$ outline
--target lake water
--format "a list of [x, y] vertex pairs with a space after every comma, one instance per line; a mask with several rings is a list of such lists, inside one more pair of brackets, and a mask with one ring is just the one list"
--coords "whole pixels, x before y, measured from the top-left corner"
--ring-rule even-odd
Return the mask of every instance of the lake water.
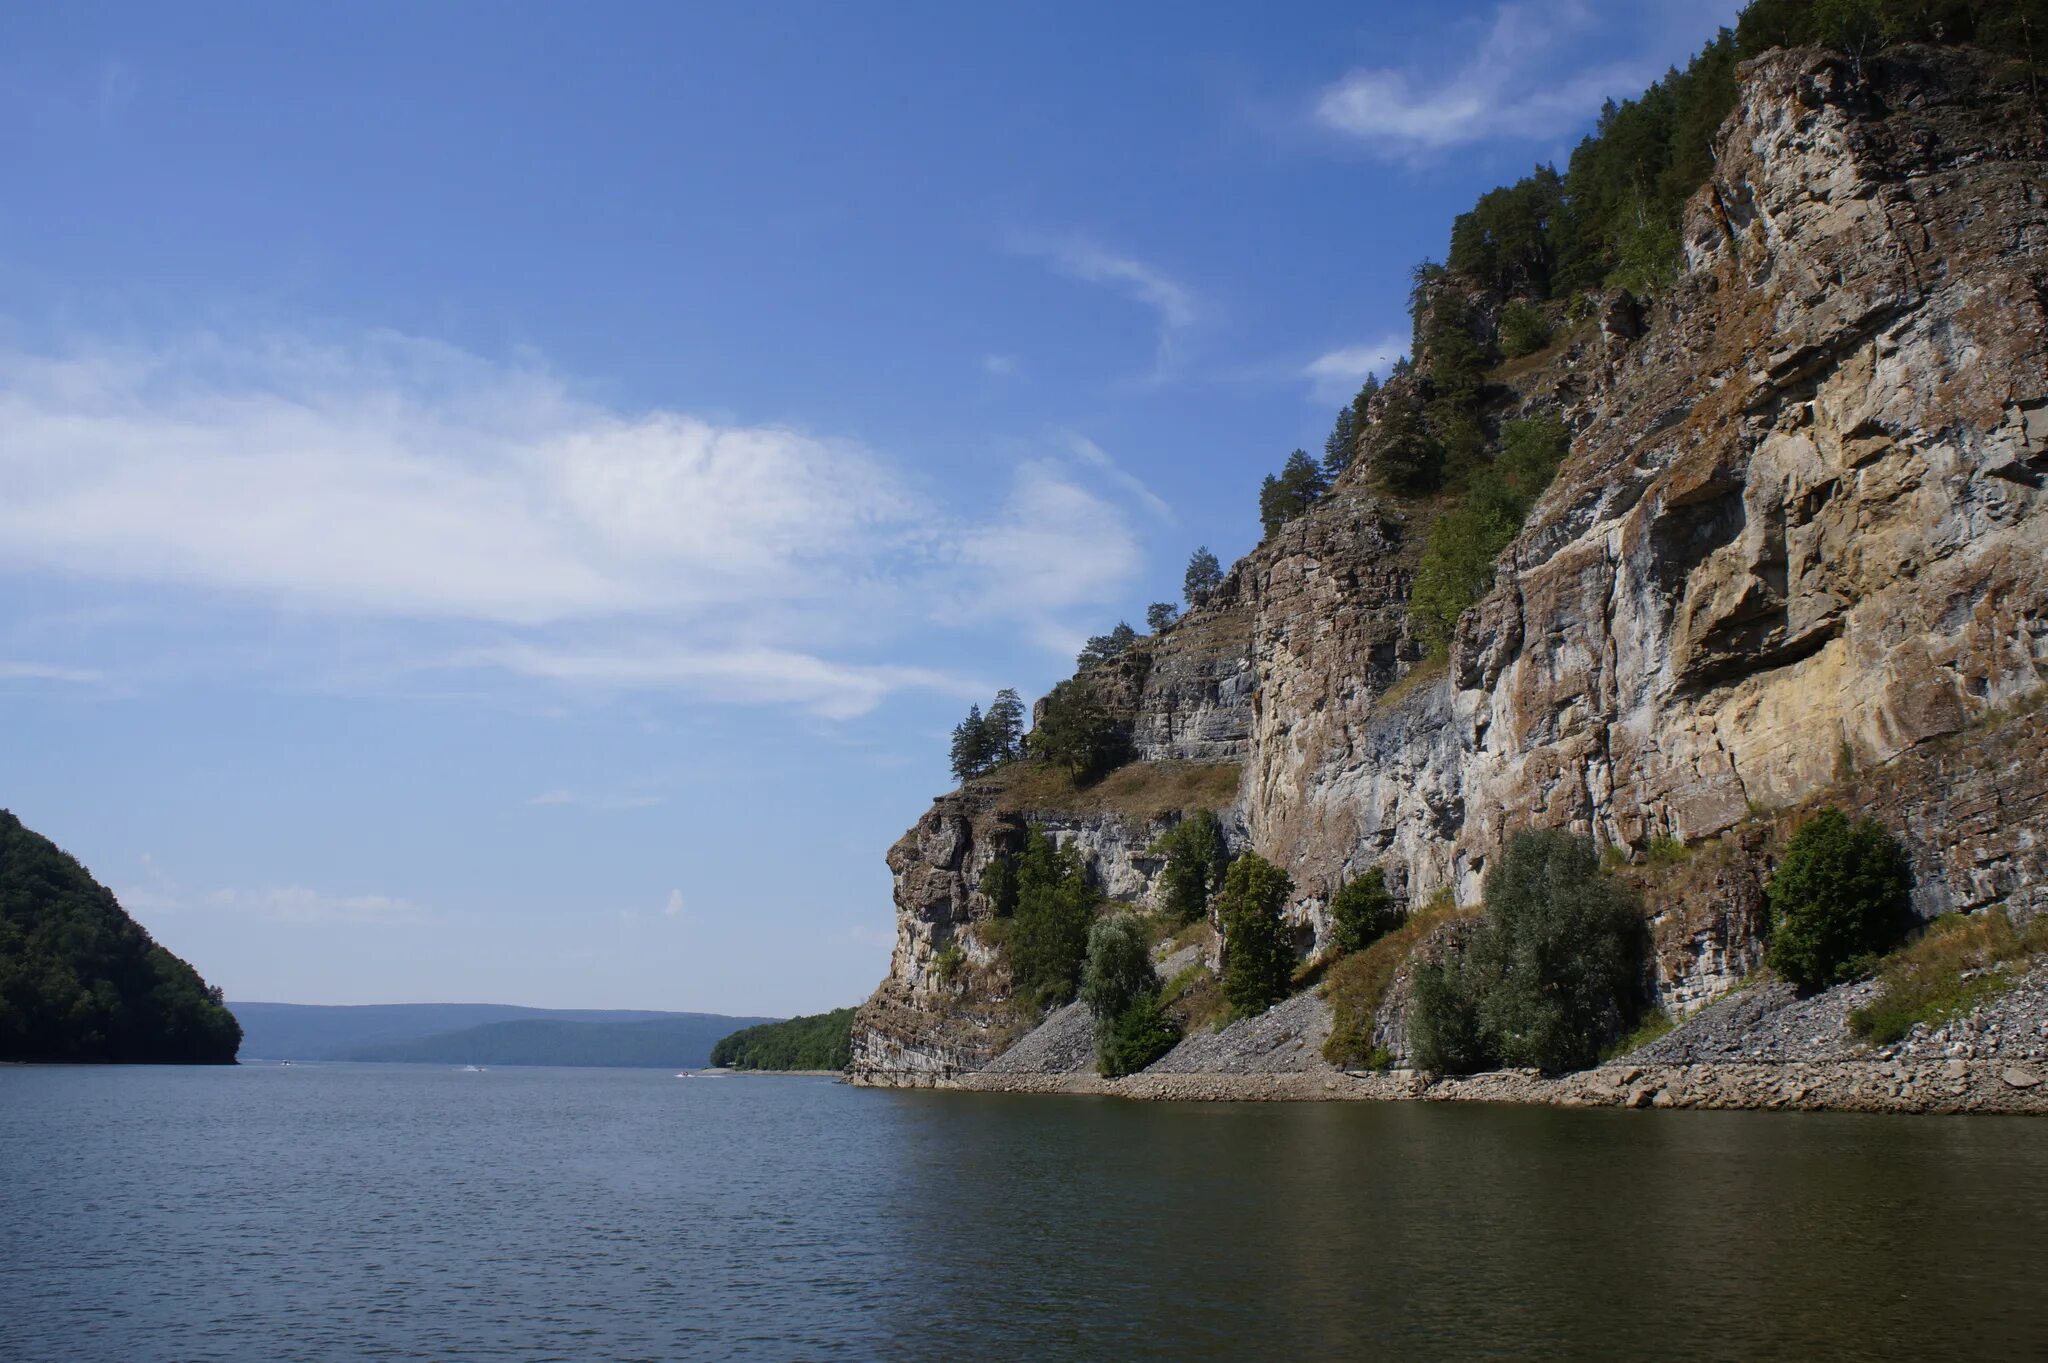
[[230, 1069], [0, 1069], [0, 1360], [670, 1359], [2037, 1358], [2048, 1356], [2048, 1121], [1384, 1105], [1146, 1105], [1109, 1100], [862, 1091], [805, 1077], [678, 1081], [660, 1072], [303, 1065]]

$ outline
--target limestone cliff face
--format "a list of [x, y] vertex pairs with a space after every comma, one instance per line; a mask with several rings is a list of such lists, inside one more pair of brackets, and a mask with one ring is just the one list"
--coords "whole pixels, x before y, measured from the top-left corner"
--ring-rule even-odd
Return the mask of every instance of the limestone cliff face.
[[[1379, 660], [1404, 658], [1399, 622], [1385, 600], [1393, 557], [1349, 558], [1340, 533], [1362, 513], [1334, 500], [1267, 548], [1256, 634], [1261, 689], [1246, 794], [1253, 843], [1313, 884], [1384, 856], [1419, 896], [1448, 883], [1467, 901], [1507, 830], [1528, 824], [1574, 827], [1626, 846], [1660, 833], [1692, 841], [1728, 830], [1757, 808], [1799, 803], [1850, 771], [1875, 769], [2037, 687], [2048, 674], [2048, 531], [2040, 487], [2048, 467], [2048, 224], [2040, 118], [2020, 99], [1985, 95], [1976, 59], [1952, 52], [1907, 56], [1859, 87], [1842, 61], [1787, 51], [1752, 64], [1712, 182], [1691, 204], [1687, 274], [1634, 339], [1615, 328], [1541, 398], [1559, 404], [1578, 432], [1569, 463], [1510, 552], [1491, 594], [1461, 622], [1448, 674], [1388, 701]], [[1919, 835], [1931, 898], [1963, 908], [1985, 894], [1949, 884], [1937, 853], [1951, 832], [1936, 812]]]
[[[851, 1072], [864, 1082], [886, 1085], [925, 1084], [980, 1068], [1036, 1022], [1011, 1007], [1010, 983], [999, 954], [977, 929], [994, 911], [979, 887], [982, 874], [997, 857], [1021, 848], [1028, 827], [1035, 826], [1080, 854], [1091, 878], [1113, 901], [1149, 906], [1163, 861], [1149, 850], [1182, 815], [1178, 808], [1161, 808], [1159, 785], [1168, 787], [1168, 803], [1190, 808], [1228, 804], [1235, 768], [1170, 763], [1140, 764], [1105, 783], [1084, 808], [1007, 787], [1001, 776], [941, 798], [890, 851], [887, 860], [894, 877], [898, 935], [887, 979], [856, 1015]], [[1226, 807], [1226, 833], [1239, 847], [1245, 844], [1240, 820]]]
[[[1874, 809], [1909, 842], [1925, 914], [2003, 902], [2019, 917], [2048, 905], [2048, 837], [2038, 716], [2003, 726], [1997, 743], [1971, 737], [2048, 680], [2048, 133], [2025, 91], [1994, 89], [1982, 56], [1911, 48], [1855, 74], [1847, 62], [1812, 51], [1775, 52], [1745, 67], [1740, 105], [1721, 132], [1715, 174], [1689, 206], [1684, 277], [1652, 306], [1610, 299], [1599, 329], [1517, 384], [1522, 404], [1559, 411], [1575, 432], [1569, 460], [1505, 558], [1491, 593], [1461, 620], [1447, 667], [1424, 665], [1404, 612], [1424, 526], [1416, 511], [1375, 497], [1363, 469], [1236, 566], [1217, 599], [1104, 678], [1143, 758], [1242, 762], [1236, 812], [1251, 846], [1292, 872], [1308, 923], [1337, 884], [1375, 863], [1413, 900], [1446, 886], [1471, 903], [1488, 860], [1518, 826], [1566, 826], [1626, 848], [1663, 834], [1690, 843], [1728, 833], [1738, 851], [1679, 903], [1656, 905], [1657, 990], [1680, 1013], [1722, 993], [1756, 963], [1770, 845], [1752, 832], [1757, 813], [1827, 797]], [[900, 947], [877, 1005], [917, 1010], [932, 934], [968, 893], [945, 877], [988, 844], [938, 825], [971, 818], [942, 801], [897, 852]], [[1104, 828], [1103, 870], [1130, 891], [1148, 872], [1122, 848], [1150, 840]], [[879, 1028], [855, 1041], [878, 1072], [897, 1062]]]

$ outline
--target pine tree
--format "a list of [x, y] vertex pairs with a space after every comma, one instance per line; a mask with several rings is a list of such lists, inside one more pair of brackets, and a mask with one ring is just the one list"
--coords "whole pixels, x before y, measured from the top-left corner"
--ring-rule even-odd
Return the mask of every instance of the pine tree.
[[971, 706], [967, 717], [953, 728], [950, 754], [951, 770], [957, 781], [965, 782], [985, 770], [988, 741], [985, 721], [978, 704]]
[[1333, 429], [1325, 443], [1322, 470], [1325, 478], [1332, 482], [1350, 465], [1354, 453], [1356, 438], [1355, 416], [1350, 405], [1339, 409]]
[[1120, 623], [1107, 635], [1090, 637], [1077, 659], [1077, 667], [1084, 669], [1107, 662], [1126, 652], [1139, 636], [1127, 622]]
[[997, 693], [983, 720], [987, 762], [992, 765], [1012, 760], [1021, 755], [1025, 716], [1024, 707], [1015, 689], [1005, 688]]
[[1148, 607], [1146, 617], [1148, 630], [1155, 634], [1170, 628], [1175, 623], [1178, 613], [1177, 607], [1168, 602], [1154, 602]]
[[1206, 546], [1201, 546], [1191, 556], [1184, 575], [1184, 597], [1191, 608], [1203, 605], [1222, 582], [1223, 574], [1217, 558]]
[[1319, 467], [1302, 449], [1292, 451], [1279, 475], [1269, 475], [1262, 485], [1260, 496], [1260, 514], [1265, 536], [1270, 536], [1288, 521], [1302, 514], [1328, 491], [1328, 481]]

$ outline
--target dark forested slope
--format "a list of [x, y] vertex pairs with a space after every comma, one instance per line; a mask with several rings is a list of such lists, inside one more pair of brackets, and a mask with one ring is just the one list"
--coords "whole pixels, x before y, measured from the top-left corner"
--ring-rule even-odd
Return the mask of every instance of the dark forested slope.
[[847, 1008], [821, 1014], [801, 1016], [783, 1021], [764, 1024], [737, 1031], [721, 1040], [710, 1056], [714, 1065], [757, 1070], [844, 1070], [850, 1059], [850, 1036], [855, 1009]]
[[192, 967], [160, 946], [78, 862], [4, 810], [0, 812], [0, 1061], [70, 1062], [233, 1063], [241, 1036], [239, 1024]]

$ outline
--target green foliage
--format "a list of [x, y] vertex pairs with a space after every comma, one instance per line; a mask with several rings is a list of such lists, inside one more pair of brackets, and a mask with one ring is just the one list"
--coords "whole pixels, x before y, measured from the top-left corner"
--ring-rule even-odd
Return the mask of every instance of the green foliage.
[[999, 692], [985, 716], [978, 705], [971, 706], [968, 715], [952, 731], [949, 759], [951, 771], [957, 781], [965, 782], [1021, 755], [1024, 718], [1024, 708], [1016, 690], [1007, 688]]
[[1744, 57], [1778, 46], [1813, 45], [1832, 47], [1861, 62], [1900, 42], [1933, 42], [1978, 46], [2036, 63], [2047, 56], [2042, 39], [2048, 32], [2048, 5], [2041, 0], [1752, 0], [1737, 20], [1734, 40]]
[[1027, 739], [1031, 755], [1065, 769], [1078, 784], [1095, 781], [1129, 759], [1129, 744], [1123, 729], [1103, 707], [1087, 684], [1071, 679], [1056, 685], [1044, 700], [1037, 726]]
[[1550, 343], [1552, 333], [1548, 320], [1541, 309], [1525, 301], [1517, 300], [1507, 304], [1502, 310], [1499, 322], [1499, 334], [1502, 353], [1509, 358], [1518, 358], [1535, 353]]
[[1552, 166], [1539, 165], [1531, 175], [1511, 186], [1498, 188], [1482, 195], [1472, 210], [1454, 220], [1448, 263], [1450, 270], [1467, 276], [1502, 294], [1524, 293], [1540, 299], [1550, 297], [1555, 252], [1553, 227], [1563, 208], [1563, 183]]
[[1436, 895], [1395, 929], [1360, 951], [1344, 956], [1331, 965], [1320, 989], [1332, 1012], [1332, 1030], [1322, 1049], [1325, 1060], [1344, 1067], [1368, 1067], [1376, 1046], [1374, 1039], [1377, 1015], [1392, 981], [1419, 943], [1444, 924], [1457, 918], [1460, 912], [1447, 891]]
[[1184, 598], [1191, 608], [1203, 605], [1224, 579], [1217, 557], [1205, 545], [1196, 549], [1191, 556], [1184, 574]]
[[1651, 1044], [1674, 1029], [1676, 1022], [1664, 1009], [1656, 1008], [1648, 1012], [1629, 1033], [1603, 1050], [1602, 1063], [1622, 1057]]
[[1094, 1018], [1099, 1072], [1114, 1078], [1143, 1068], [1168, 1050], [1180, 1038], [1178, 1029], [1162, 1010], [1160, 985], [1151, 959], [1147, 932], [1135, 916], [1125, 911], [1097, 920], [1089, 931], [1087, 956], [1080, 993]]
[[1442, 268], [1426, 263], [1418, 269], [1410, 303], [1416, 319], [1415, 345], [1426, 367], [1419, 371], [1425, 396], [1423, 421], [1439, 455], [1441, 476], [1455, 482], [1477, 467], [1484, 455], [1486, 441], [1481, 416], [1485, 377], [1492, 358], [1476, 336], [1471, 303], [1462, 290], [1446, 284]]
[[1026, 712], [1018, 692], [1012, 688], [1004, 688], [998, 692], [984, 718], [983, 733], [985, 752], [992, 762], [997, 764], [1020, 757], [1026, 718]]
[[1645, 847], [1645, 858], [1650, 866], [1674, 865], [1688, 859], [1689, 851], [1685, 844], [1678, 839], [1668, 835], [1657, 835], [1649, 839]]
[[1383, 868], [1375, 866], [1345, 884], [1333, 899], [1330, 909], [1334, 927], [1335, 946], [1346, 953], [1361, 951], [1401, 925], [1403, 913], [1386, 886]]
[[1077, 668], [1084, 669], [1099, 665], [1122, 655], [1138, 638], [1137, 632], [1126, 622], [1120, 622], [1107, 635], [1089, 637], [1077, 660]]
[[1217, 902], [1225, 944], [1223, 983], [1235, 1017], [1248, 1017], [1263, 1012], [1286, 995], [1291, 978], [1294, 960], [1281, 915], [1292, 894], [1292, 882], [1287, 873], [1253, 853], [1247, 853], [1230, 864]]
[[1505, 423], [1493, 477], [1477, 479], [1465, 495], [1432, 525], [1413, 583], [1408, 610], [1416, 634], [1433, 655], [1446, 653], [1459, 616], [1490, 589], [1499, 557], [1520, 530], [1528, 512], [1553, 476], [1568, 446], [1569, 433], [1557, 417], [1545, 415]]
[[220, 998], [189, 965], [160, 946], [76, 860], [25, 827], [12, 814], [0, 810], [0, 1061], [158, 1063], [232, 1063], [241, 1040], [241, 1029]]
[[1328, 480], [1323, 471], [1303, 450], [1297, 449], [1290, 454], [1279, 475], [1268, 475], [1262, 484], [1259, 502], [1261, 522], [1264, 535], [1269, 537], [1288, 521], [1302, 514], [1328, 491]]
[[1090, 884], [1080, 856], [1073, 848], [1061, 848], [1040, 828], [1029, 829], [1024, 844], [1012, 863], [1013, 902], [1002, 946], [1018, 995], [1038, 1007], [1052, 1007], [1069, 1001], [1078, 989], [1087, 955], [1090, 928], [1103, 899], [1100, 890]]
[[2048, 916], [2037, 915], [2018, 931], [2002, 908], [1994, 908], [1971, 914], [1951, 914], [1935, 920], [1919, 940], [1886, 958], [1879, 972], [1880, 989], [1871, 1000], [1849, 1014], [1850, 1029], [1874, 1043], [1887, 1044], [1904, 1039], [1917, 1024], [1935, 1026], [1966, 1013], [2008, 989], [2024, 971], [2001, 968], [2048, 951]]
[[852, 1007], [744, 1028], [720, 1040], [711, 1051], [710, 1062], [713, 1066], [736, 1069], [780, 1071], [803, 1070], [843, 1071], [851, 1061], [850, 1037], [855, 1011]]
[[1801, 989], [1820, 988], [1868, 975], [1877, 957], [1897, 943], [1910, 925], [1911, 868], [1904, 848], [1875, 820], [1866, 818], [1853, 823], [1839, 809], [1822, 809], [1796, 832], [1766, 889], [1773, 922], [1768, 962]]
[[956, 941], [949, 941], [934, 954], [934, 968], [941, 981], [949, 984], [953, 982], [964, 967], [967, 959], [965, 949]]
[[1098, 918], [1089, 929], [1080, 996], [1096, 1020], [1098, 1035], [1143, 994], [1156, 993], [1159, 983], [1151, 960], [1148, 936], [1135, 915], [1125, 911]]
[[1175, 622], [1178, 615], [1178, 608], [1169, 602], [1155, 602], [1149, 605], [1146, 614], [1147, 630], [1155, 634], [1170, 628]]
[[950, 768], [956, 780], [963, 782], [978, 774], [986, 768], [987, 737], [984, 718], [978, 704], [971, 705], [969, 713], [952, 731], [950, 750]]
[[1018, 900], [1017, 872], [1014, 860], [1006, 856], [997, 856], [985, 867], [978, 884], [981, 893], [989, 902], [996, 918], [1008, 918], [1014, 915]]
[[1476, 967], [1465, 952], [1449, 951], [1438, 961], [1417, 963], [1413, 972], [1407, 1026], [1410, 1055], [1418, 1068], [1439, 1073], [1468, 1074], [1497, 1065], [1496, 1050], [1486, 1040], [1478, 1009], [1479, 996], [1485, 983], [1477, 977]]
[[1210, 899], [1222, 885], [1229, 859], [1220, 823], [1211, 811], [1198, 810], [1180, 821], [1160, 841], [1156, 849], [1168, 859], [1161, 875], [1161, 906], [1169, 921], [1191, 923], [1205, 916]]
[[1168, 1052], [1180, 1040], [1180, 1029], [1163, 1009], [1158, 991], [1146, 990], [1098, 1031], [1097, 1050], [1097, 1070], [1106, 1077], [1119, 1077], [1140, 1071]]
[[1386, 491], [1401, 496], [1422, 496], [1436, 489], [1443, 479], [1444, 451], [1429, 429], [1419, 406], [1404, 395], [1402, 400], [1390, 401], [1362, 444], [1363, 452]]
[[1559, 1072], [1597, 1064], [1604, 1043], [1617, 1036], [1639, 1000], [1647, 933], [1639, 907], [1626, 887], [1601, 873], [1591, 840], [1554, 830], [1516, 833], [1484, 881], [1486, 917], [1460, 950], [1448, 950], [1439, 962], [1417, 968], [1409, 1028], [1417, 1059], [1426, 1068], [1459, 1074], [1503, 1064]]
[[1326, 480], [1332, 482], [1349, 466], [1355, 454], [1357, 435], [1353, 406], [1348, 404], [1339, 409], [1332, 431], [1325, 441], [1322, 472]]

